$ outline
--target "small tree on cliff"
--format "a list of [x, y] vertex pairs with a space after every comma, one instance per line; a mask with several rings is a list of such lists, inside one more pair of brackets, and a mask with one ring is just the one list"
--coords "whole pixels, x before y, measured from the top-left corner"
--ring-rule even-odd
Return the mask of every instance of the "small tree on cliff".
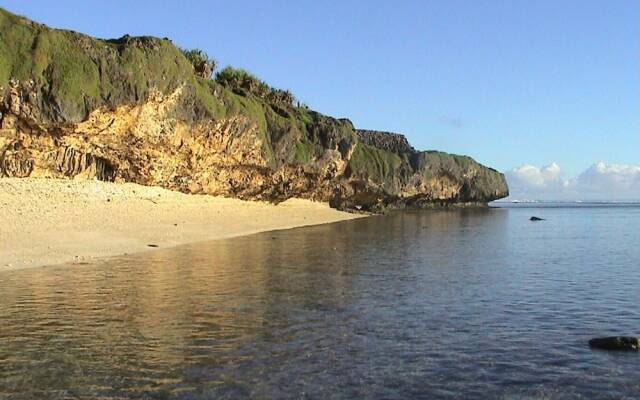
[[270, 92], [267, 96], [267, 98], [275, 103], [283, 104], [293, 106], [296, 100], [293, 94], [288, 90], [284, 90], [271, 88]]
[[216, 77], [216, 81], [222, 85], [236, 91], [241, 91], [243, 90], [251, 93], [259, 97], [266, 97], [272, 90], [267, 84], [252, 74], [245, 70], [228, 66], [217, 73]]
[[272, 103], [280, 105], [293, 106], [295, 102], [295, 97], [290, 91], [273, 88], [252, 74], [245, 70], [227, 66], [216, 74], [216, 82], [238, 93], [249, 93], [267, 100]]
[[210, 79], [212, 76], [218, 64], [218, 62], [214, 59], [209, 57], [206, 52], [199, 49], [190, 49], [192, 50], [181, 49], [183, 54], [192, 64], [194, 68], [195, 73], [199, 76], [206, 79]]

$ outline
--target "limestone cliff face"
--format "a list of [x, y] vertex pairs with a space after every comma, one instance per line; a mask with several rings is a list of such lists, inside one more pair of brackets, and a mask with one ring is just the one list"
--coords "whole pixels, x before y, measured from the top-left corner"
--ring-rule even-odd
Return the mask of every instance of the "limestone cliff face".
[[383, 133], [357, 133], [349, 120], [332, 118], [294, 105], [287, 92], [274, 90], [243, 75], [234, 80], [211, 80], [200, 77], [182, 53], [167, 39], [125, 37], [117, 40], [100, 40], [73, 32], [52, 29], [0, 10], [0, 176], [50, 176], [135, 182], [188, 192], [277, 201], [294, 196], [326, 201], [339, 208], [377, 210], [389, 207], [425, 207], [448, 204], [479, 204], [506, 196], [508, 192], [503, 175], [468, 158], [433, 152], [417, 152], [401, 137]]
[[508, 189], [503, 175], [497, 171], [479, 164], [469, 157], [455, 155], [434, 151], [416, 151], [411, 147], [403, 136], [395, 133], [368, 131], [357, 131], [360, 140], [357, 144], [346, 168], [345, 174], [352, 186], [360, 188], [347, 199], [341, 199], [349, 207], [362, 207], [370, 209], [390, 207], [405, 207], [420, 208], [451, 205], [466, 206], [480, 205], [492, 200], [508, 196]]

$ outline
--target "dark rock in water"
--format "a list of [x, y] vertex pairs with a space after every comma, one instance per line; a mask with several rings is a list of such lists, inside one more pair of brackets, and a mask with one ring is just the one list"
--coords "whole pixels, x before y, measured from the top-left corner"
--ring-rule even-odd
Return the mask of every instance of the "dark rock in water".
[[629, 337], [616, 336], [612, 337], [596, 338], [590, 340], [589, 343], [590, 347], [607, 350], [640, 351], [640, 339], [636, 337]]
[[545, 219], [537, 217], [536, 216], [532, 216], [530, 219], [530, 221], [542, 221]]

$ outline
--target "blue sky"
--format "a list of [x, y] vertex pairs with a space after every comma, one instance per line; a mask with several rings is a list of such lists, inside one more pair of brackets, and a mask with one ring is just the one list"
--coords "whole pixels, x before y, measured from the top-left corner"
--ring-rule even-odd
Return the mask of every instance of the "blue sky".
[[350, 118], [357, 127], [395, 131], [406, 134], [415, 147], [469, 155], [504, 172], [527, 163], [540, 168], [556, 161], [568, 178], [576, 176], [599, 161], [609, 164], [640, 165], [640, 1], [541, 0], [337, 1], [66, 1], [0, 0], [0, 6], [55, 27], [64, 27], [100, 37], [147, 34], [172, 38], [179, 46], [202, 48], [221, 62], [248, 69], [276, 87], [288, 88], [314, 109], [334, 116]]

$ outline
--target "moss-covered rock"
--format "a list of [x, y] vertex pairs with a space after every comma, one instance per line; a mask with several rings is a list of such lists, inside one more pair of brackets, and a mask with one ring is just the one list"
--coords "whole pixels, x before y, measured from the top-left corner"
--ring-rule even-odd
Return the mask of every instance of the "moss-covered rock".
[[220, 71], [215, 79], [209, 79], [193, 53], [210, 60], [198, 51], [182, 51], [167, 39], [126, 36], [112, 40], [97, 39], [72, 31], [53, 29], [0, 9], [0, 176], [50, 175], [120, 180], [164, 186], [175, 190], [278, 201], [294, 196], [329, 201], [336, 207], [378, 210], [388, 207], [461, 203], [481, 203], [506, 196], [507, 188], [502, 175], [466, 157], [434, 152], [416, 152], [401, 135], [386, 136], [384, 132], [369, 132], [361, 142], [350, 120], [331, 118], [298, 105], [290, 91], [274, 88], [246, 71], [229, 67]]

